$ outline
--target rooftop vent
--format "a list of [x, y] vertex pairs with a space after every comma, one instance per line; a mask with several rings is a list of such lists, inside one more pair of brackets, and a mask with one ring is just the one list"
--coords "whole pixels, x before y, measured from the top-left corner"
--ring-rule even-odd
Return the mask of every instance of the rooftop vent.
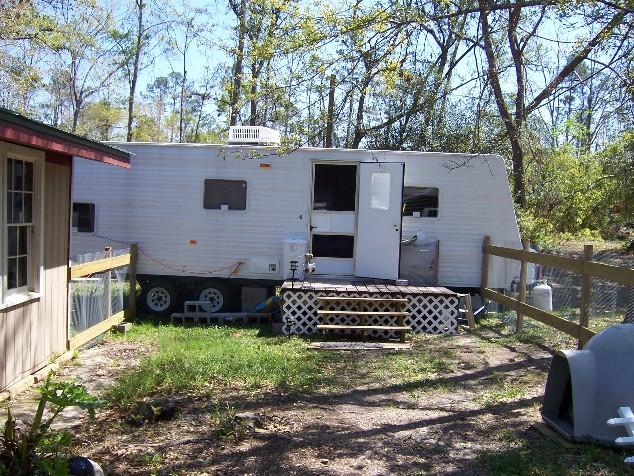
[[268, 145], [280, 145], [280, 135], [278, 131], [266, 127], [256, 126], [230, 126], [229, 131], [228, 144], [235, 144]]

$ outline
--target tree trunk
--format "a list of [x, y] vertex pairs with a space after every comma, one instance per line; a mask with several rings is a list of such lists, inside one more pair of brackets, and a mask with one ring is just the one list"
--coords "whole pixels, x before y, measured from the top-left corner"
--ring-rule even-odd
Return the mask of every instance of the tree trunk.
[[130, 88], [128, 102], [127, 138], [127, 142], [132, 142], [132, 129], [134, 117], [135, 95], [138, 78], [139, 68], [139, 64], [141, 53], [143, 34], [143, 10], [145, 6], [142, 0], [136, 0], [136, 4], [138, 12], [137, 35], [136, 39], [135, 52], [132, 75], [130, 83]]
[[324, 143], [326, 148], [331, 148], [333, 143], [334, 115], [335, 87], [335, 82], [336, 78], [333, 73], [330, 77], [328, 102], [327, 109], [327, 113], [325, 133], [325, 139]]
[[247, 0], [241, 0], [239, 12], [235, 12], [239, 17], [238, 42], [233, 71], [233, 77], [230, 101], [230, 126], [236, 126], [239, 114], [239, 104], [240, 92], [242, 84], [243, 62], [244, 57], [245, 39], [247, 30], [246, 25], [247, 8], [248, 6]]
[[250, 98], [250, 114], [249, 125], [253, 126], [257, 125], [257, 87], [258, 75], [257, 66], [254, 60], [251, 66], [251, 75]]
[[365, 135], [365, 132], [363, 126], [363, 121], [365, 106], [365, 101], [369, 85], [371, 80], [370, 76], [366, 72], [360, 91], [359, 100], [357, 105], [357, 109], [355, 122], [354, 133], [351, 146], [352, 149], [358, 149], [361, 142]]
[[[506, 132], [510, 142], [512, 151], [512, 167], [515, 201], [520, 208], [525, 208], [526, 204], [526, 196], [524, 176], [524, 152], [520, 137], [520, 130], [521, 124], [516, 123], [508, 110], [500, 84], [499, 77], [499, 71], [495, 55], [492, 36], [488, 20], [488, 14], [490, 7], [488, 0], [479, 0], [481, 14], [482, 34], [484, 42], [484, 48], [487, 59], [488, 68], [487, 68], [489, 80], [492, 88], [499, 113], [505, 126]], [[523, 117], [523, 112], [518, 116], [516, 106], [516, 119]]]
[[185, 41], [185, 45], [183, 51], [183, 59], [182, 63], [183, 73], [181, 86], [180, 91], [179, 118], [179, 142], [182, 143], [183, 142], [184, 128], [184, 112], [185, 96], [185, 92], [187, 77], [186, 65], [187, 49], [187, 43], [188, 39], [186, 34]]

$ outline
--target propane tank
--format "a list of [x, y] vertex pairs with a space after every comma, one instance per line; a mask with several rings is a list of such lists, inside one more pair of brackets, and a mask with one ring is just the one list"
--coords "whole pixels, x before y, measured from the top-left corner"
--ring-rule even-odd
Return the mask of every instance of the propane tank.
[[547, 281], [543, 280], [538, 283], [533, 289], [533, 305], [538, 308], [549, 312], [553, 310], [552, 301], [552, 288], [548, 285]]

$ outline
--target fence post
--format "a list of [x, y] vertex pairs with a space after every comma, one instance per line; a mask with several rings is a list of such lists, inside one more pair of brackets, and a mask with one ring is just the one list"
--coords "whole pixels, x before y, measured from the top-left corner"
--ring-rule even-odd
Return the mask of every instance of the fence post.
[[634, 324], [634, 287], [630, 287], [629, 290], [628, 302], [626, 310], [626, 313], [624, 318], [623, 323], [630, 323]]
[[[519, 291], [518, 299], [520, 303], [525, 303], [526, 297], [527, 266], [527, 261], [526, 256], [522, 255], [520, 272]], [[524, 317], [518, 310], [516, 317], [516, 332], [520, 332], [523, 328]], [[522, 239], [522, 248], [526, 253], [529, 249], [530, 243], [528, 239]]]
[[[112, 273], [112, 269], [108, 269], [105, 274], [106, 284], [105, 294], [107, 295], [106, 310], [106, 315], [105, 319], [109, 319], [112, 315], [112, 292], [111, 287]], [[107, 258], [112, 258], [112, 247], [109, 246], [104, 248], [107, 254]]]
[[129, 295], [128, 310], [130, 317], [136, 317], [137, 309], [136, 289], [137, 281], [137, 269], [138, 247], [137, 243], [132, 243], [130, 247], [130, 262], [128, 270], [129, 276]]
[[483, 261], [482, 266], [481, 289], [481, 295], [484, 305], [484, 298], [485, 290], [488, 286], [489, 262], [489, 258], [488, 249], [487, 249], [491, 242], [491, 238], [488, 235], [484, 237], [483, 244]]
[[[586, 269], [585, 264], [592, 260], [593, 252], [593, 245], [584, 245], [582, 267], [581, 299], [579, 325], [588, 328], [589, 324], [590, 307], [592, 294], [592, 276]], [[579, 337], [578, 343], [578, 347], [581, 348], [585, 342]]]

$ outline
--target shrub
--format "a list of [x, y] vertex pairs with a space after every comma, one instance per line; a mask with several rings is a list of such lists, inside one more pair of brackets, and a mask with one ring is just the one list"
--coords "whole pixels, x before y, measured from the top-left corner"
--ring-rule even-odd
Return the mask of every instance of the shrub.
[[[49, 376], [44, 384], [39, 388], [40, 396], [37, 409], [30, 426], [21, 427], [9, 411], [3, 430], [0, 436], [0, 475], [22, 476], [43, 474], [64, 475], [68, 474], [68, 457], [67, 452], [70, 447], [70, 435], [66, 432], [51, 431], [51, 425], [58, 415], [67, 407], [77, 406], [88, 411], [91, 417], [94, 417], [94, 409], [100, 402], [93, 398], [83, 386], [70, 382], [52, 382]], [[50, 417], [46, 418], [44, 414], [48, 406], [50, 411]]]

